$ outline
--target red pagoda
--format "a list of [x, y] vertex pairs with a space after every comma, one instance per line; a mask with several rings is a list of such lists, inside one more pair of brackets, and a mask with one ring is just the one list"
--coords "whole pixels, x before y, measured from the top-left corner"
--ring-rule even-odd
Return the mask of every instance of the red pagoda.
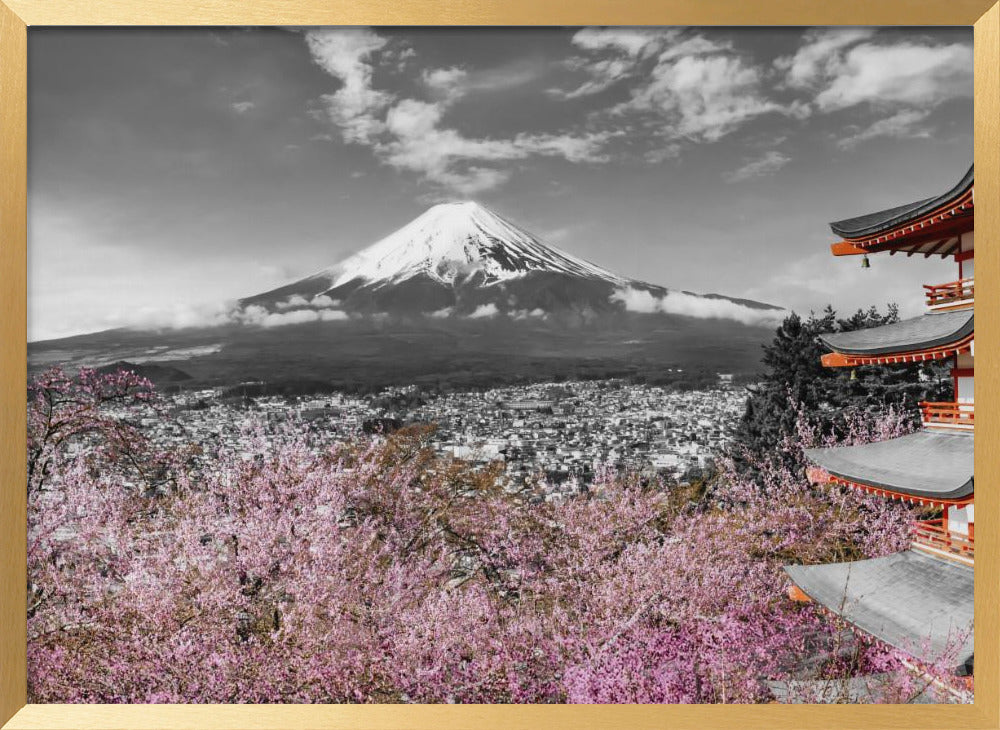
[[872, 444], [806, 450], [811, 481], [842, 485], [886, 498], [935, 509], [939, 517], [914, 523], [911, 549], [881, 558], [834, 564], [785, 567], [794, 584], [791, 596], [815, 601], [853, 626], [911, 655], [920, 663], [935, 663], [942, 655], [956, 653], [955, 674], [972, 675], [973, 664], [974, 469], [974, 173], [972, 167], [957, 185], [942, 194], [901, 206], [830, 224], [840, 241], [831, 245], [834, 256], [859, 256], [867, 269], [869, 256], [887, 251], [889, 256], [953, 258], [958, 268], [955, 281], [924, 285], [927, 311], [921, 316], [878, 327], [828, 335], [820, 339], [832, 351], [821, 359], [826, 367], [842, 367], [933, 361], [950, 361], [954, 392], [952, 402], [921, 402], [922, 428], [915, 433]]

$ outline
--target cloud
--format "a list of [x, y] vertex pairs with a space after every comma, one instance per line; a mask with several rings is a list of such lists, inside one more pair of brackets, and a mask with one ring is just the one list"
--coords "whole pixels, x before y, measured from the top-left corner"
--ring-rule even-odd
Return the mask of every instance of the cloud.
[[279, 302], [275, 305], [278, 310], [285, 310], [293, 308], [309, 307], [309, 301], [300, 295], [293, 295], [284, 301]]
[[310, 310], [299, 310], [282, 314], [278, 313], [270, 313], [264, 316], [258, 322], [248, 322], [248, 324], [255, 324], [267, 328], [278, 326], [302, 323], [314, 321], [318, 320], [318, 313]]
[[850, 149], [865, 141], [879, 137], [910, 138], [927, 138], [931, 136], [931, 130], [921, 124], [930, 114], [929, 110], [910, 110], [901, 111], [890, 117], [876, 121], [868, 127], [848, 137], [841, 139], [836, 143], [843, 149]]
[[540, 57], [515, 57], [512, 61], [486, 68], [477, 68], [451, 67], [425, 70], [421, 76], [422, 81], [435, 99], [453, 103], [470, 94], [477, 92], [492, 93], [511, 89], [531, 83], [551, 72], [551, 66]]
[[411, 47], [402, 43], [397, 43], [393, 46], [382, 50], [382, 59], [393, 66], [398, 71], [402, 71], [406, 69], [409, 59], [416, 57], [416, 51]]
[[335, 93], [323, 95], [321, 101], [330, 119], [337, 124], [346, 142], [369, 143], [383, 130], [383, 125], [376, 115], [393, 101], [393, 94], [376, 90], [372, 86], [373, 67], [368, 61], [389, 42], [370, 30], [362, 28], [319, 28], [306, 31], [305, 39], [314, 62], [329, 74], [342, 82], [341, 88]]
[[617, 134], [610, 132], [600, 132], [576, 136], [567, 134], [553, 135], [546, 134], [532, 135], [520, 134], [514, 140], [514, 144], [526, 154], [535, 154], [560, 157], [574, 163], [596, 163], [609, 161], [610, 157], [602, 151], [606, 143]]
[[291, 296], [285, 300], [275, 303], [276, 310], [283, 311], [291, 309], [311, 308], [312, 309], [329, 309], [340, 305], [340, 300], [331, 299], [328, 295], [318, 295], [310, 300], [301, 295], [295, 295]]
[[511, 139], [475, 139], [464, 136], [455, 130], [438, 128], [443, 109], [437, 104], [406, 99], [389, 111], [386, 125], [395, 137], [374, 147], [382, 162], [394, 168], [418, 173], [423, 179], [463, 194], [470, 194], [497, 187], [509, 178], [511, 172], [482, 164], [526, 159], [533, 156], [560, 157], [574, 163], [607, 161], [608, 157], [601, 150], [612, 136], [612, 132], [594, 133], [577, 136], [566, 134], [520, 134]]
[[650, 313], [662, 311], [661, 308], [662, 299], [655, 296], [649, 291], [629, 287], [616, 290], [611, 296], [611, 301], [621, 302], [628, 311], [643, 313]]
[[325, 309], [303, 309], [286, 312], [270, 312], [259, 305], [251, 305], [243, 309], [232, 312], [230, 317], [232, 321], [240, 324], [265, 328], [319, 321], [340, 321], [348, 319], [348, 315], [344, 311]]
[[800, 102], [781, 103], [769, 98], [765, 90], [766, 72], [734, 52], [732, 43], [677, 29], [615, 28], [586, 28], [573, 35], [573, 43], [588, 55], [568, 61], [568, 68], [586, 71], [590, 78], [571, 90], [550, 89], [549, 94], [566, 100], [596, 94], [626, 79], [633, 84], [629, 100], [614, 107], [612, 116], [644, 115], [663, 140], [659, 147], [649, 153], [648, 162], [658, 163], [676, 154], [675, 141], [714, 142], [755, 118], [769, 113], [802, 118], [810, 113], [808, 107]]
[[970, 44], [957, 43], [942, 45], [909, 41], [893, 43], [876, 43], [876, 31], [870, 28], [816, 29], [806, 34], [804, 43], [793, 55], [778, 58], [774, 66], [785, 74], [785, 83], [788, 87], [815, 91], [814, 105], [821, 111], [828, 112], [868, 103], [876, 108], [937, 105], [947, 100], [972, 95], [973, 50]]
[[664, 297], [659, 297], [648, 291], [628, 287], [616, 290], [611, 297], [611, 301], [622, 303], [627, 311], [642, 313], [662, 313], [709, 319], [727, 319], [734, 320], [750, 325], [771, 326], [777, 324], [787, 313], [783, 310], [772, 310], [754, 309], [725, 299], [705, 298], [671, 290]]
[[878, 113], [881, 117], [837, 142], [840, 149], [850, 149], [865, 141], [879, 137], [929, 137], [933, 130], [924, 123], [933, 108], [955, 98], [972, 98], [973, 51], [970, 44], [956, 43], [941, 45], [911, 41], [895, 42], [877, 42], [876, 30], [868, 28], [815, 29], [806, 34], [804, 43], [793, 55], [779, 58], [774, 66], [785, 75], [785, 85], [790, 88], [814, 92], [812, 106], [820, 112], [829, 113], [860, 106]]
[[972, 96], [973, 51], [971, 45], [955, 44], [940, 46], [901, 43], [889, 46], [865, 44], [851, 48], [833, 68], [833, 72], [826, 80], [825, 87], [816, 96], [815, 103], [823, 111], [837, 110], [865, 102], [882, 107], [894, 104], [921, 106], [938, 105], [949, 99]]
[[587, 27], [575, 33], [571, 41], [577, 46], [588, 51], [605, 50], [612, 50], [621, 52], [630, 58], [637, 58], [659, 48], [669, 39], [675, 37], [680, 32], [674, 29], [666, 29], [635, 27], [613, 27], [609, 28]]
[[229, 106], [236, 112], [241, 115], [245, 114], [257, 107], [255, 103], [251, 101], [241, 101], [239, 102], [234, 102]]
[[628, 58], [613, 57], [591, 61], [579, 59], [570, 66], [586, 70], [591, 78], [584, 82], [575, 89], [567, 90], [556, 88], [549, 89], [547, 93], [551, 96], [562, 99], [573, 99], [597, 94], [613, 85], [626, 79], [637, 65], [634, 59]]
[[[498, 187], [509, 179], [512, 171], [495, 167], [496, 163], [527, 159], [533, 156], [559, 157], [574, 163], [606, 162], [609, 158], [601, 149], [617, 132], [534, 134], [523, 133], [511, 138], [471, 138], [443, 124], [443, 117], [451, 104], [470, 89], [497, 88], [510, 84], [509, 74], [473, 73], [456, 67], [426, 71], [421, 79], [437, 99], [430, 101], [408, 98], [401, 99], [373, 87], [375, 55], [385, 47], [387, 41], [368, 29], [321, 29], [307, 31], [305, 37], [314, 61], [343, 84], [337, 92], [321, 97], [324, 114], [338, 127], [345, 142], [369, 146], [379, 161], [393, 168], [416, 173], [423, 180], [449, 191], [469, 195]], [[532, 77], [538, 71], [531, 65], [527, 71], [513, 76], [520, 79]]]
[[825, 28], [809, 30], [804, 37], [804, 43], [794, 55], [777, 58], [774, 66], [786, 74], [785, 83], [794, 88], [808, 88], [836, 73], [836, 68], [841, 62], [841, 52], [848, 47], [875, 36], [876, 28]]
[[697, 142], [715, 142], [750, 121], [763, 115], [774, 114], [803, 118], [809, 114], [808, 108], [797, 102], [784, 104], [768, 99], [763, 89], [764, 78], [761, 70], [730, 53], [704, 56], [684, 56], [659, 62], [650, 72], [648, 82], [634, 90], [631, 99], [615, 107], [616, 113], [641, 112], [653, 113], [661, 118], [661, 132], [669, 138], [684, 138]]
[[647, 162], [654, 164], [659, 164], [664, 162], [669, 159], [678, 158], [682, 150], [682, 146], [678, 143], [663, 143], [662, 145], [649, 150], [645, 153], [644, 158]]
[[320, 295], [315, 297], [311, 300], [310, 305], [315, 308], [331, 308], [341, 305], [341, 300], [333, 299], [326, 295]]
[[434, 131], [443, 113], [443, 108], [440, 104], [426, 102], [410, 99], [405, 99], [389, 110], [386, 122], [388, 131], [400, 138], [419, 137]]
[[511, 139], [475, 139], [467, 137], [452, 129], [439, 128], [444, 109], [441, 104], [405, 99], [388, 111], [386, 127], [393, 137], [374, 146], [383, 163], [398, 169], [416, 172], [424, 179], [448, 189], [468, 195], [497, 187], [509, 178], [511, 172], [482, 164], [525, 159], [534, 156], [560, 157], [575, 163], [608, 161], [608, 157], [602, 151], [613, 132], [593, 133], [577, 136], [566, 134], [520, 134]]
[[[296, 295], [276, 305], [278, 311], [272, 312], [259, 305], [240, 306], [235, 302], [222, 302], [208, 305], [194, 306], [177, 305], [167, 308], [149, 308], [130, 311], [127, 322], [111, 321], [105, 323], [104, 327], [125, 326], [135, 329], [178, 329], [232, 325], [240, 325], [269, 328], [285, 325], [316, 321], [341, 321], [350, 318], [344, 311], [323, 306], [334, 302], [328, 297], [320, 297], [309, 303], [302, 297]], [[317, 299], [327, 300], [317, 304]], [[291, 307], [306, 307], [297, 309]]]
[[[579, 30], [572, 38], [572, 43], [590, 55], [572, 58], [564, 64], [572, 70], [585, 71], [590, 78], [575, 89], [565, 90], [556, 88], [548, 90], [549, 95], [563, 99], [572, 99], [596, 94], [637, 74], [644, 60], [659, 54], [673, 40], [682, 35], [679, 29], [635, 28], [590, 28]], [[717, 47], [704, 37], [697, 36], [674, 45], [688, 48], [692, 52], [699, 52], [705, 48], [705, 43]], [[602, 54], [602, 57], [594, 58], [594, 54]]]
[[781, 310], [754, 309], [725, 299], [708, 299], [679, 292], [670, 292], [662, 301], [662, 312], [702, 318], [732, 319], [748, 325], [776, 325], [788, 313]]
[[[914, 113], [957, 97], [971, 97], [972, 48], [967, 44], [936, 45], [930, 41], [876, 42], [877, 30], [869, 28], [816, 29], [808, 31], [796, 53], [778, 58], [772, 66], [763, 66], [734, 51], [732, 44], [697, 33], [675, 29], [615, 28], [586, 28], [573, 35], [573, 43], [582, 54], [564, 64], [572, 70], [586, 72], [588, 78], [573, 88], [549, 90], [549, 95], [566, 100], [596, 94], [622, 81], [630, 84], [629, 98], [602, 115], [605, 121], [616, 116], [653, 131], [661, 144], [644, 155], [654, 165], [678, 154], [680, 142], [714, 143], [760, 117], [773, 114], [802, 120], [817, 112], [827, 113], [865, 103], [891, 115], [881, 124], [861, 131], [845, 147], [876, 136], [921, 136], [927, 133]], [[773, 155], [748, 169], [731, 173], [732, 181], [769, 173], [786, 163]], [[902, 109], [911, 109], [911, 115], [897, 116]], [[791, 90], [799, 98], [788, 98]]]
[[738, 169], [724, 173], [723, 177], [727, 182], [732, 183], [743, 181], [754, 178], [772, 175], [791, 161], [790, 157], [774, 150], [765, 153], [762, 157], [748, 162]]
[[229, 323], [234, 302], [219, 302], [208, 304], [195, 305], [173, 304], [165, 307], [155, 306], [133, 308], [123, 315], [114, 315], [101, 324], [100, 328], [125, 326], [134, 329], [181, 329], [218, 326]]
[[450, 307], [447, 307], [430, 313], [428, 316], [432, 318], [439, 319], [443, 319], [451, 316], [454, 310]]
[[[700, 35], [693, 35], [674, 43], [668, 43], [665, 49], [658, 56], [658, 60], [662, 62], [686, 56], [696, 55], [717, 54], [727, 52], [731, 52], [733, 48], [730, 42], [712, 40]], [[664, 36], [669, 40], [672, 36]]]
[[468, 318], [472, 319], [487, 318], [496, 316], [499, 312], [499, 311], [496, 305], [492, 303], [489, 303], [478, 306], [473, 312], [468, 315]]
[[440, 96], [447, 99], [455, 98], [463, 93], [463, 83], [468, 77], [468, 71], [458, 67], [424, 70], [422, 78], [427, 87]]
[[168, 305], [140, 305], [108, 312], [76, 312], [64, 309], [59, 328], [40, 327], [35, 317], [29, 317], [28, 341], [35, 341], [119, 328], [143, 330], [168, 330], [222, 326], [233, 323], [233, 313], [236, 308], [235, 302], [219, 302], [208, 304], [193, 304], [175, 303]]

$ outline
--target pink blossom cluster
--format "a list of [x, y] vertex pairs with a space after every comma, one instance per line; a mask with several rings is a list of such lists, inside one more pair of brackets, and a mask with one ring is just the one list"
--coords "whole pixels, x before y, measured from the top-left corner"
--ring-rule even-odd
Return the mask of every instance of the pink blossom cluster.
[[[534, 503], [505, 483], [500, 468], [479, 468], [434, 456], [423, 428], [316, 450], [295, 429], [246, 431], [238, 448], [207, 455], [209, 467], [193, 471], [182, 457], [157, 453], [108, 413], [107, 403], [143, 408], [154, 399], [148, 384], [124, 375], [102, 377], [86, 371], [77, 379], [50, 373], [32, 386], [30, 448], [47, 456], [46, 478], [29, 491], [28, 679], [32, 702], [244, 702], [677, 703], [770, 701], [767, 680], [801, 677], [810, 658], [809, 677], [846, 677], [876, 671], [893, 679], [883, 696], [896, 702], [913, 688], [897, 654], [858, 638], [839, 648], [840, 628], [813, 606], [788, 601], [782, 564], [889, 553], [903, 545], [907, 512], [883, 502], [811, 488], [803, 474], [761, 458], [755, 481], [725, 471], [715, 486], [671, 489], [627, 474], [602, 473], [589, 491], [558, 504]], [[892, 413], [884, 423], [853, 432], [858, 440], [895, 430]], [[82, 438], [91, 448], [77, 453], [63, 447], [69, 438]], [[149, 489], [142, 479], [160, 479], [166, 471], [169, 487]], [[156, 461], [157, 469], [135, 468], [142, 454]]]

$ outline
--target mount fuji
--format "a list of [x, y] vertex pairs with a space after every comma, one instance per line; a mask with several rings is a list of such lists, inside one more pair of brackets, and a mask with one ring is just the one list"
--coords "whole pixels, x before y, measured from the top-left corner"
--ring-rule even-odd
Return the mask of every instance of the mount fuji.
[[[290, 284], [239, 301], [242, 307], [262, 307], [271, 312], [323, 307], [354, 313], [465, 315], [488, 311], [516, 316], [577, 312], [603, 313], [625, 309], [638, 292], [648, 309], [672, 296], [666, 288], [625, 277], [541, 242], [536, 236], [476, 202], [437, 204], [395, 232], [337, 264]], [[725, 316], [718, 307], [719, 299], [751, 310], [780, 310], [767, 304], [680, 291], [674, 297], [699, 297], [715, 304], [718, 316]]]
[[760, 345], [768, 341], [785, 310], [755, 301], [675, 290], [623, 276], [549, 245], [522, 228], [475, 202], [438, 204], [382, 240], [313, 275], [233, 303], [224, 314], [198, 326], [125, 328], [29, 344], [29, 365], [35, 370], [54, 364], [98, 367], [122, 361], [139, 365], [152, 374], [172, 373], [163, 385], [182, 388], [254, 382], [271, 392], [308, 392], [331, 389], [373, 389], [395, 384], [430, 384], [435, 387], [472, 386], [551, 379], [625, 377], [650, 382], [673, 382], [679, 372], [713, 380], [715, 372], [750, 373], [759, 369]]

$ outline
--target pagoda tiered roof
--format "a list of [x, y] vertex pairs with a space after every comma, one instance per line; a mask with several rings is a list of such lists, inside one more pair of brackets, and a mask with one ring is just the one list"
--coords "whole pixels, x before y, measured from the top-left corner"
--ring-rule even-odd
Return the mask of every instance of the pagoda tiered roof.
[[922, 431], [883, 441], [860, 445], [810, 449], [805, 450], [806, 458], [827, 473], [831, 480], [885, 496], [904, 499], [938, 506], [964, 504], [971, 501], [974, 491], [974, 436], [972, 432]]
[[960, 235], [973, 229], [974, 189], [974, 168], [970, 167], [958, 184], [942, 194], [880, 211], [831, 223], [831, 231], [845, 239], [831, 246], [834, 255], [846, 255], [872, 253], [880, 251], [906, 251], [908, 255], [916, 254], [948, 256], [960, 250]]
[[946, 653], [957, 674], [973, 673], [974, 547], [972, 508], [974, 497], [974, 407], [971, 386], [962, 385], [972, 372], [958, 356], [974, 353], [974, 281], [972, 265], [963, 263], [974, 258], [974, 167], [955, 186], [936, 196], [829, 224], [834, 233], [844, 239], [830, 246], [835, 256], [872, 254], [878, 252], [954, 256], [958, 264], [958, 281], [924, 286], [929, 312], [921, 316], [877, 327], [820, 336], [820, 341], [833, 351], [821, 357], [828, 367], [912, 363], [955, 357], [955, 390], [954, 403], [921, 403], [923, 430], [875, 443], [805, 450], [805, 458], [814, 465], [806, 471], [811, 482], [839, 484], [880, 496], [943, 509], [941, 518], [915, 523], [913, 548], [893, 555], [855, 562], [784, 567], [795, 585], [788, 595], [795, 600], [812, 600], [841, 617], [855, 628], [907, 653], [924, 663], [937, 663]]
[[974, 309], [962, 309], [931, 312], [918, 317], [876, 327], [819, 336], [820, 340], [834, 352], [823, 357], [823, 364], [829, 366], [852, 366], [870, 364], [886, 364], [902, 362], [916, 362], [939, 359], [961, 352], [969, 352], [974, 335]]
[[936, 662], [947, 653], [955, 654], [954, 670], [959, 674], [971, 674], [974, 652], [972, 629], [973, 625], [974, 584], [972, 567], [908, 550], [887, 556], [861, 561], [813, 565], [788, 565], [785, 570], [796, 586], [811, 599], [863, 631], [923, 662]]

